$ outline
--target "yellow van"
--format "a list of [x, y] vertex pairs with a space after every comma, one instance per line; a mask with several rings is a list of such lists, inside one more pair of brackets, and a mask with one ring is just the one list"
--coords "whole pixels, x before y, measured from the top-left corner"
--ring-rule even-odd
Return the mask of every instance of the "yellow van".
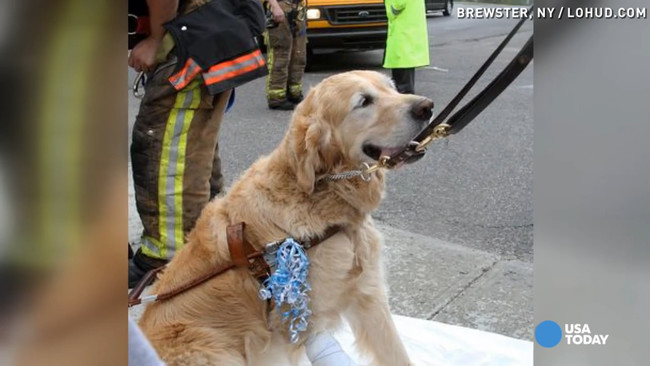
[[387, 19], [383, 0], [307, 0], [307, 30], [308, 48], [312, 49], [319, 48], [346, 49], [381, 49], [385, 48], [387, 32]]

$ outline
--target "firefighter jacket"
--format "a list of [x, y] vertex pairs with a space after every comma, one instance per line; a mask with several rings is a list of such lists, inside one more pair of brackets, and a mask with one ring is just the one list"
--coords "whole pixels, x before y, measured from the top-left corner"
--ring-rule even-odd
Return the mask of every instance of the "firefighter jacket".
[[177, 90], [181, 90], [193, 80], [197, 75], [201, 74], [209, 92], [214, 95], [268, 74], [267, 68], [257, 42], [257, 36], [263, 33], [265, 26], [265, 18], [263, 8], [258, 0], [214, 0], [165, 24], [165, 28], [174, 40], [175, 46], [174, 51], [178, 59], [177, 69], [168, 80]]

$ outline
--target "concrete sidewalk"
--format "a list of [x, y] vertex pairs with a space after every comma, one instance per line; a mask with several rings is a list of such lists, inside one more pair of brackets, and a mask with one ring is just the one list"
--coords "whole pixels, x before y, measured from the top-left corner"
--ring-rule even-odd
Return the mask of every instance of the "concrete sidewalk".
[[532, 263], [515, 260], [502, 260], [495, 255], [379, 224], [378, 228], [384, 235], [384, 258], [392, 313], [497, 333], [515, 338], [531, 340], [533, 335]]
[[[378, 223], [378, 227], [384, 236], [384, 258], [392, 313], [497, 333], [520, 339], [533, 340], [532, 264], [515, 260], [503, 260], [492, 254], [445, 242]], [[137, 244], [142, 228], [135, 207], [131, 178], [129, 184], [129, 241]], [[141, 310], [134, 308], [131, 314], [137, 317]]]

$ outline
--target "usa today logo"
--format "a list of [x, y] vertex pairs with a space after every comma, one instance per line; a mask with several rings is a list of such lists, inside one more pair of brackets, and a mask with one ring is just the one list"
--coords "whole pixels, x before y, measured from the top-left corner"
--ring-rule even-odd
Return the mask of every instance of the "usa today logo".
[[535, 330], [535, 339], [540, 346], [547, 348], [552, 348], [559, 344], [562, 340], [563, 336], [567, 345], [605, 345], [610, 334], [592, 334], [588, 324], [564, 324], [564, 335], [562, 329], [559, 324], [551, 320], [547, 320], [540, 323]]

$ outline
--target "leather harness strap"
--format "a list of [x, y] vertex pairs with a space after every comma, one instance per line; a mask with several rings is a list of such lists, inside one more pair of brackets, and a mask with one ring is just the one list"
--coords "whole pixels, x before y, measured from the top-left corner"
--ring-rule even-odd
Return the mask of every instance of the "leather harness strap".
[[162, 266], [149, 271], [143, 276], [143, 277], [129, 293], [129, 306], [131, 306], [131, 302], [138, 300], [140, 295], [149, 284], [153, 282], [157, 274], [165, 268], [165, 266]]
[[227, 226], [227, 240], [231, 259], [236, 266], [243, 267], [248, 267], [249, 264], [247, 255], [255, 251], [250, 244], [245, 240], [244, 231], [245, 225], [242, 221], [241, 223]]
[[[223, 264], [213, 269], [209, 272], [172, 290], [156, 295], [140, 297], [146, 286], [150, 284], [158, 273], [162, 271], [166, 266], [163, 266], [150, 271], [140, 281], [129, 294], [128, 299], [128, 307], [150, 302], [162, 301], [173, 297], [185, 291], [195, 287], [227, 271], [236, 267], [246, 267], [249, 271], [258, 281], [262, 281], [271, 273], [271, 269], [268, 264], [264, 259], [264, 249], [259, 251], [255, 251], [251, 244], [245, 239], [245, 223], [241, 222], [236, 224], [228, 226], [226, 230], [228, 245], [232, 261]], [[308, 249], [321, 243], [333, 236], [342, 229], [337, 226], [333, 226], [328, 228], [322, 236], [308, 239], [300, 242], [304, 248]]]
[[262, 280], [270, 274], [270, 268], [263, 257], [263, 252], [256, 252], [250, 243], [245, 239], [245, 223], [241, 222], [227, 227], [227, 240], [230, 253], [231, 259], [235, 266], [248, 268], [251, 274], [259, 280]]
[[341, 227], [337, 226], [333, 226], [326, 229], [326, 230], [323, 235], [319, 237], [315, 237], [302, 241], [301, 242], [301, 243], [305, 249], [308, 249], [319, 244], [320, 244], [333, 236], [340, 231], [341, 231]]

